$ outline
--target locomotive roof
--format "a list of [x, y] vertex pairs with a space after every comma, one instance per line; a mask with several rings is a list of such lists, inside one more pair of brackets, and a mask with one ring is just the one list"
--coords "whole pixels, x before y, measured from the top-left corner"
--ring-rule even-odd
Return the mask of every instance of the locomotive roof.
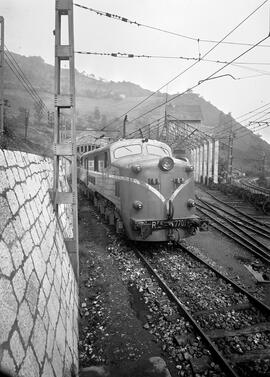
[[86, 152], [81, 155], [81, 158], [86, 157], [89, 155], [95, 154], [97, 153], [101, 153], [109, 149], [111, 149], [112, 145], [114, 147], [119, 147], [123, 145], [138, 144], [138, 143], [141, 144], [149, 142], [151, 142], [152, 146], [153, 144], [160, 145], [166, 145], [167, 148], [171, 149], [167, 144], [153, 139], [147, 139], [143, 138], [145, 139], [121, 139], [115, 142], [108, 143], [106, 146], [95, 149], [91, 151]]

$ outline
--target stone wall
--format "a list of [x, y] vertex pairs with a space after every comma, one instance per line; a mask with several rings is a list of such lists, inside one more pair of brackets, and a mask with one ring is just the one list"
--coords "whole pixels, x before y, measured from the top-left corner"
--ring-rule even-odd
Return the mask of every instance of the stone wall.
[[[52, 186], [52, 165], [51, 161], [35, 155], [4, 150], [0, 150], [0, 368], [8, 371], [11, 375], [33, 377], [50, 377], [73, 376], [77, 374], [78, 364], [78, 354], [77, 350], [78, 336], [77, 318], [78, 314], [78, 289], [74, 274], [64, 242], [62, 227], [70, 235], [70, 222], [64, 206], [61, 210], [61, 222], [57, 221], [53, 209], [48, 191]], [[62, 186], [66, 185], [63, 179]]]

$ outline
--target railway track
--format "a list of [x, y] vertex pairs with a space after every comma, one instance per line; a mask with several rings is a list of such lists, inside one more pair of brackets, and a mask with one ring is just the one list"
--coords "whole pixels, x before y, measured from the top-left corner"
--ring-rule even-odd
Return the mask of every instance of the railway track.
[[[178, 246], [173, 252], [162, 254], [149, 249], [147, 254], [138, 248], [134, 250], [151, 274], [178, 309], [191, 323], [195, 330], [202, 338], [209, 349], [213, 357], [219, 364], [222, 372], [229, 376], [270, 376], [270, 308], [200, 258], [182, 246]], [[267, 369], [267, 374], [262, 374]]]
[[210, 219], [210, 226], [212, 227], [243, 247], [257, 259], [264, 263], [262, 263], [255, 273], [251, 266], [251, 272], [256, 275], [257, 280], [262, 283], [269, 283], [270, 265], [270, 250], [268, 246], [270, 237], [270, 229], [268, 225], [251, 217], [233, 206], [222, 201], [210, 194], [211, 195], [210, 200], [197, 197], [197, 210]]

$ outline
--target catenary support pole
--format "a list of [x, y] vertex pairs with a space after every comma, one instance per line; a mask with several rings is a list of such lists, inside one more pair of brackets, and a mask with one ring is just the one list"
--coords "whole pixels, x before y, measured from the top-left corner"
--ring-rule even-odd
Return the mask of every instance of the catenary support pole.
[[[53, 193], [54, 207], [57, 215], [59, 215], [59, 205], [70, 205], [72, 209], [72, 216], [73, 234], [66, 237], [65, 242], [76, 277], [79, 278], [78, 228], [78, 208], [77, 185], [76, 129], [75, 84], [74, 42], [73, 8], [73, 4], [72, 0], [56, 0], [55, 3], [55, 111], [54, 134], [54, 180]], [[71, 192], [61, 192], [59, 179], [60, 165], [64, 157], [71, 161]], [[61, 143], [60, 137], [61, 131], [61, 113], [63, 109], [69, 109], [69, 113], [71, 121], [71, 139], [69, 144]], [[68, 73], [69, 87], [69, 94], [62, 93], [61, 78], [61, 64], [64, 60], [68, 64], [69, 74]], [[62, 22], [63, 16], [67, 17], [68, 23], [67, 30], [62, 30]], [[68, 44], [63, 44], [64, 32], [68, 37]]]

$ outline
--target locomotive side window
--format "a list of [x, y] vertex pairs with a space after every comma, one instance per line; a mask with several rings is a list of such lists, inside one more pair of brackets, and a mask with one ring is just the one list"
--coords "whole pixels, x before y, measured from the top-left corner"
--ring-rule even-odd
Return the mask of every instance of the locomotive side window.
[[151, 145], [152, 144], [147, 144], [146, 149], [147, 147], [147, 153], [153, 155], [162, 156], [166, 156], [170, 155], [169, 151], [165, 148], [161, 146]]
[[132, 144], [134, 145], [122, 146], [118, 148], [114, 151], [114, 158], [118, 158], [142, 153], [142, 148], [140, 144]]

